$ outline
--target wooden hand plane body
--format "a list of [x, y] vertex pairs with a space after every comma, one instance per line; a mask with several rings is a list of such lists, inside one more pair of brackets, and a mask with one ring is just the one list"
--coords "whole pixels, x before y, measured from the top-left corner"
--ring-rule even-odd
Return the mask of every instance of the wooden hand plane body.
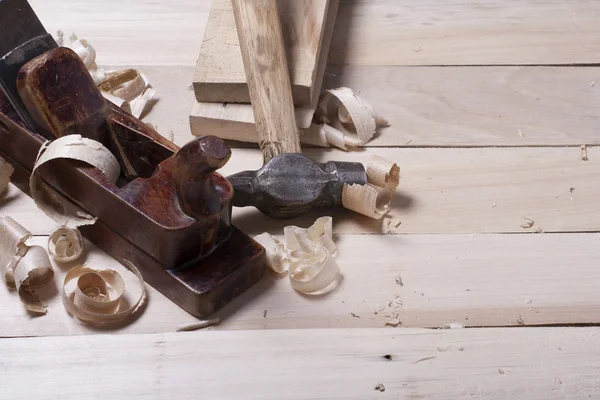
[[[65, 204], [73, 203], [98, 218], [96, 224], [80, 228], [86, 237], [119, 261], [127, 260], [138, 266], [146, 281], [191, 314], [201, 317], [208, 316], [260, 279], [265, 269], [265, 250], [231, 223], [231, 214], [233, 189], [230, 183], [215, 171], [227, 162], [231, 152], [219, 138], [208, 136], [194, 140], [180, 149], [147, 125], [103, 99], [80, 59], [70, 50], [49, 45], [48, 37], [38, 28], [33, 30], [35, 37], [12, 34], [25, 43], [17, 44], [0, 61], [0, 155], [16, 167], [12, 182], [29, 194], [29, 178], [39, 151], [44, 142], [67, 134], [78, 133], [103, 143], [118, 159], [123, 172], [116, 183], [109, 182], [98, 169], [72, 160], [56, 159], [40, 167], [41, 177]], [[7, 5], [27, 11], [26, 0], [0, 0], [0, 16]], [[10, 60], [21, 60], [15, 76], [15, 63]], [[43, 52], [35, 45], [36, 40], [41, 43]]]

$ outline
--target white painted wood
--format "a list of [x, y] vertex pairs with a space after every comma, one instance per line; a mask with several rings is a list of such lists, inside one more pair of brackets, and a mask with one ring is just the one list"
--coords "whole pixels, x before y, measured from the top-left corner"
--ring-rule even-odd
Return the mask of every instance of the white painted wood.
[[[371, 148], [357, 152], [345, 152], [337, 150], [308, 149], [303, 153], [318, 161], [329, 160], [367, 162], [373, 153], [397, 162], [401, 168], [401, 179], [390, 217], [382, 220], [373, 220], [342, 209], [310, 214], [290, 221], [283, 221], [266, 218], [254, 208], [234, 208], [233, 223], [247, 233], [281, 232], [284, 226], [292, 224], [309, 226], [317, 216], [326, 213], [334, 217], [334, 232], [341, 234], [360, 234], [397, 233], [523, 233], [541, 230], [548, 232], [599, 231], [598, 199], [600, 195], [600, 176], [598, 172], [600, 152], [597, 146], [588, 149], [588, 161], [581, 161], [579, 148], [544, 148]], [[56, 225], [35, 208], [32, 201], [15, 189], [11, 189], [2, 210], [36, 234], [49, 234]], [[244, 170], [261, 168], [262, 158], [259, 149], [233, 149], [232, 157], [221, 173], [227, 175]], [[388, 227], [389, 218], [398, 219], [402, 222], [397, 228]], [[525, 217], [535, 222], [531, 228], [520, 227], [526, 223]]]
[[[155, 399], [337, 399], [434, 398], [455, 399], [474, 398], [497, 399], [590, 399], [598, 396], [598, 369], [600, 365], [600, 328], [504, 329], [462, 330], [362, 329], [260, 332], [215, 332], [138, 335], [39, 338], [0, 340], [2, 358], [0, 399], [70, 399], [93, 398], [128, 399], [134, 398]], [[383, 384], [384, 393], [374, 389]]]
[[[599, 323], [600, 294], [597, 289], [600, 273], [597, 262], [600, 257], [600, 234], [516, 235], [428, 235], [376, 236], [344, 235], [335, 237], [340, 254], [337, 260], [341, 269], [341, 276], [335, 289], [322, 296], [306, 296], [293, 291], [286, 276], [277, 276], [269, 271], [261, 281], [218, 313], [222, 323], [208, 330], [340, 328], [383, 328], [392, 315], [397, 314], [404, 327], [441, 327], [454, 323], [470, 326], [507, 326], [553, 324]], [[67, 315], [57, 294], [68, 267], [55, 265], [56, 277], [55, 284], [41, 292], [49, 308], [46, 316], [33, 318], [27, 314], [15, 293], [0, 284], [0, 337], [71, 335], [97, 333], [101, 331], [80, 324]], [[131, 333], [174, 332], [177, 328], [197, 321], [149, 286], [149, 301], [144, 311], [132, 324], [102, 332]], [[91, 267], [116, 269], [125, 276], [131, 298], [138, 293], [136, 278], [119, 264], [89, 243], [86, 264]], [[46, 237], [36, 237], [33, 243], [45, 245]], [[399, 275], [403, 285], [396, 283]]]
[[[485, 0], [481, 1], [411, 0], [406, 1], [388, 0], [368, 1], [341, 1], [328, 63], [335, 65], [425, 65], [547, 64], [600, 63], [600, 28], [597, 23], [600, 13], [598, 3], [594, 1], [560, 0]], [[176, 0], [166, 1], [138, 0], [93, 2], [89, 0], [57, 1], [31, 0], [31, 4], [48, 30], [53, 33], [58, 29], [73, 31], [89, 40], [98, 50], [98, 59], [101, 64], [180, 65], [195, 66], [208, 18], [211, 1], [207, 0]]]

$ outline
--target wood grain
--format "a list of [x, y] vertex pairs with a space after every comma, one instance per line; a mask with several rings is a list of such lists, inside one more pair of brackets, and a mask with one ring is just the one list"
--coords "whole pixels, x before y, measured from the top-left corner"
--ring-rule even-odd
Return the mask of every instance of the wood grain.
[[[383, 328], [392, 315], [397, 314], [404, 327], [443, 327], [453, 323], [469, 327], [600, 323], [597, 311], [600, 305], [597, 283], [600, 277], [597, 261], [600, 257], [599, 236], [594, 233], [584, 234], [519, 235], [424, 235], [380, 236], [339, 235], [335, 237], [339, 250], [338, 262], [342, 275], [335, 289], [323, 296], [304, 296], [292, 290], [287, 277], [268, 272], [261, 281], [217, 314], [221, 319], [221, 324], [207, 329], [212, 330], [347, 328]], [[4, 305], [0, 314], [0, 337], [70, 335], [105, 332], [118, 333], [142, 333], [171, 332], [196, 320], [148, 285], [149, 300], [143, 313], [130, 325], [102, 331], [82, 325], [67, 315], [57, 294], [68, 266], [55, 265], [56, 281], [42, 293], [48, 306], [48, 315], [35, 319], [27, 314], [15, 293], [0, 285], [0, 302]], [[134, 298], [139, 291], [135, 276], [94, 246], [86, 243], [87, 256], [84, 260], [89, 267], [116, 269], [125, 277], [128, 295]], [[45, 246], [46, 237], [36, 237], [32, 242]]]
[[[597, 200], [599, 196], [600, 178], [597, 172], [600, 161], [600, 150], [596, 147], [587, 148], [589, 161], [581, 161], [579, 147], [544, 148], [372, 148], [359, 152], [348, 153], [338, 150], [307, 149], [304, 153], [318, 161], [329, 160], [367, 162], [371, 155], [376, 154], [399, 163], [402, 175], [399, 188], [392, 204], [393, 209], [389, 217], [379, 222], [342, 209], [327, 212], [334, 218], [334, 233], [365, 234], [396, 233], [529, 233], [539, 230], [555, 232], [600, 231], [600, 219], [597, 212]], [[19, 191], [11, 187], [2, 210], [36, 234], [49, 234], [56, 225], [33, 206], [33, 202]], [[292, 224], [308, 226], [321, 214], [312, 213], [295, 220], [281, 221], [266, 218], [254, 208], [234, 208], [233, 223], [247, 233], [281, 232], [284, 226]], [[233, 149], [231, 159], [221, 171], [226, 175], [244, 170], [257, 169], [262, 165], [262, 155], [258, 149]], [[396, 228], [387, 227], [390, 219], [399, 219], [402, 223]], [[525, 217], [534, 220], [534, 226], [528, 229], [520, 227], [526, 223]]]
[[[324, 87], [331, 88], [349, 86], [391, 122], [391, 127], [381, 129], [378, 136], [368, 143], [368, 147], [395, 146], [512, 146], [600, 144], [600, 137], [597, 133], [600, 119], [600, 68], [542, 67], [368, 67], [330, 67], [326, 73]], [[202, 103], [195, 102], [189, 119], [193, 133], [211, 132], [223, 138], [257, 142], [257, 137], [250, 105]]]
[[301, 151], [290, 82], [290, 78], [277, 2], [273, 0], [232, 0], [233, 10], [245, 72], [259, 139], [259, 143], [265, 163], [275, 156], [285, 153], [300, 153]]
[[597, 64], [600, 60], [600, 28], [596, 22], [600, 16], [600, 5], [595, 1], [559, 0], [538, 1], [534, 0], [471, 0], [467, 1], [423, 0], [398, 1], [394, 0], [346, 0], [341, 2], [337, 25], [328, 62], [335, 65], [490, 65]]
[[[339, 0], [277, 0], [283, 31], [294, 100], [295, 104], [304, 106], [313, 104], [320, 92], [324, 69], [333, 31]], [[194, 80], [194, 87], [197, 100], [203, 102], [229, 102], [250, 103], [250, 98], [240, 48], [231, 0], [214, 0], [199, 55]]]
[[[3, 387], [0, 397], [8, 399], [66, 399], [97, 398], [126, 399], [137, 397], [148, 399], [179, 398], [274, 399], [309, 399], [442, 398], [448, 399], [481, 398], [490, 399], [593, 398], [597, 393], [597, 370], [600, 366], [600, 328], [508, 329], [466, 330], [363, 329], [261, 332], [216, 332], [139, 335], [39, 338], [0, 340], [0, 350], [4, 367], [0, 371]], [[374, 390], [380, 383], [386, 392]]]
[[[400, 2], [396, 0], [343, 0], [340, 4], [329, 60], [333, 65], [404, 65], [567, 64], [595, 64], [600, 62], [600, 26], [596, 23], [600, 17], [600, 9], [597, 1], [551, 0], [542, 2], [534, 0], [481, 0], [457, 1], [435, 0], [410, 0]], [[174, 65], [195, 66], [209, 15], [211, 1], [173, 0], [168, 2], [148, 0], [132, 1], [107, 0], [100, 3], [91, 3], [87, 0], [50, 2], [41, 0], [31, 0], [32, 6], [50, 33], [62, 28], [67, 33], [72, 31], [89, 40], [97, 49], [99, 64]]]

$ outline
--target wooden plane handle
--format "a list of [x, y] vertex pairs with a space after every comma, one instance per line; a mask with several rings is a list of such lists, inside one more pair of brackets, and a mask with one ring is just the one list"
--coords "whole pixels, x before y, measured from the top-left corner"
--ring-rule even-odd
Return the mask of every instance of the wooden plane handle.
[[300, 153], [301, 151], [294, 109], [290, 80], [276, 0], [232, 0], [233, 8], [248, 87], [259, 137], [259, 144], [262, 151], [265, 163], [275, 156], [284, 153]]

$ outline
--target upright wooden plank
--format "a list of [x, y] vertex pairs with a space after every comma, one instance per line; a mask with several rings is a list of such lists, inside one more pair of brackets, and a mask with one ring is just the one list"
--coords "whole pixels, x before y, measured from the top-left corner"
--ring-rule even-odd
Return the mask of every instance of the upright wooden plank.
[[[319, 94], [324, 71], [324, 60], [328, 53], [339, 0], [277, 0], [284, 38], [295, 105], [312, 105]], [[250, 99], [240, 50], [238, 36], [230, 0], [214, 0], [199, 55], [194, 80], [194, 87], [197, 101], [206, 102], [227, 102], [250, 103]]]
[[[357, 0], [342, 0], [340, 6], [329, 59], [332, 65], [462, 65], [511, 64], [596, 64], [600, 62], [600, 27], [597, 23], [600, 17], [599, 5], [596, 1], [562, 0], [479, 0], [457, 1], [435, 0]], [[50, 33], [62, 28], [66, 33], [73, 31], [86, 38], [97, 48], [100, 63], [116, 65], [132, 64], [195, 66], [207, 22], [211, 2], [207, 0], [172, 0], [168, 2], [148, 0], [130, 1], [109, 0], [92, 3], [88, 0], [75, 0], [66, 2], [31, 0], [32, 5]]]
[[[402, 233], [511, 233], [600, 231], [597, 203], [600, 193], [600, 177], [597, 172], [600, 156], [598, 146], [587, 149], [588, 161], [582, 161], [579, 147], [547, 147], [543, 148], [372, 148], [357, 152], [344, 152], [340, 150], [307, 149], [304, 153], [318, 161], [330, 160], [366, 162], [375, 154], [400, 163], [402, 176], [400, 186], [392, 203], [393, 208], [388, 219], [374, 220], [340, 209], [312, 213], [294, 220], [284, 221], [266, 218], [254, 208], [234, 208], [233, 223], [247, 233], [281, 232], [284, 226], [292, 224], [308, 226], [320, 215], [330, 214], [335, 219], [334, 232], [355, 234]], [[16, 189], [11, 188], [2, 212], [13, 217], [37, 234], [49, 234], [56, 225], [36, 209], [32, 201]], [[221, 171], [225, 176], [239, 171], [257, 169], [262, 166], [262, 155], [258, 149], [233, 149], [232, 157]], [[392, 218], [402, 223], [397, 227], [387, 226]], [[534, 222], [529, 228], [527, 217]]]
[[220, 332], [138, 335], [5, 339], [0, 340], [2, 358], [0, 399], [70, 399], [93, 398], [129, 399], [135, 397], [150, 399], [179, 398], [260, 399], [318, 399], [439, 398], [531, 399], [554, 398], [587, 399], [597, 396], [597, 371], [600, 367], [600, 328], [583, 328], [439, 330], [385, 329], [290, 331], [266, 332]]
[[[335, 237], [339, 252], [338, 263], [341, 269], [341, 276], [335, 289], [323, 296], [304, 296], [292, 290], [288, 278], [270, 272], [257, 284], [217, 314], [222, 322], [209, 330], [339, 328], [382, 328], [396, 316], [404, 327], [444, 327], [452, 324], [468, 327], [599, 323], [600, 294], [597, 289], [600, 273], [597, 262], [600, 257], [600, 237], [595, 233], [583, 234], [519, 235], [439, 235], [368, 236], [344, 235]], [[57, 294], [67, 270], [72, 266], [55, 264], [56, 278], [41, 294], [48, 307], [48, 315], [33, 319], [24, 309], [15, 293], [0, 284], [0, 337], [71, 335], [94, 333], [98, 330], [81, 324], [67, 315]], [[103, 331], [114, 333], [144, 333], [171, 332], [196, 320], [151, 287], [147, 287], [149, 294], [147, 306], [130, 325]], [[93, 268], [111, 268], [121, 272], [127, 283], [127, 292], [133, 299], [139, 292], [135, 277], [116, 262], [89, 243], [87, 257], [81, 261]], [[32, 243], [45, 245], [46, 237], [36, 237]]]

